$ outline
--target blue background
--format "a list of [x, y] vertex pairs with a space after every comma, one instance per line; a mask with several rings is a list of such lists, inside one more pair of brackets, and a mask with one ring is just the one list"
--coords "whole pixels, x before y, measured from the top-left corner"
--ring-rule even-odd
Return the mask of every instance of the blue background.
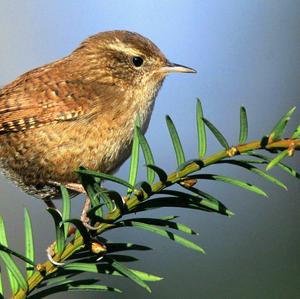
[[[169, 75], [158, 97], [147, 135], [158, 164], [169, 171], [175, 170], [175, 159], [164, 120], [166, 114], [170, 114], [178, 128], [188, 158], [195, 158], [197, 151], [195, 120], [195, 97], [202, 99], [205, 114], [228, 138], [232, 144], [237, 143], [239, 119], [239, 107], [244, 104], [248, 111], [250, 131], [249, 140], [256, 139], [269, 132], [280, 117], [292, 106], [300, 104], [300, 1], [157, 1], [23, 1], [1, 0], [0, 5], [0, 84], [4, 85], [26, 71], [67, 55], [86, 37], [100, 31], [116, 29], [125, 29], [138, 32], [154, 41], [171, 61], [187, 65], [199, 70], [196, 75], [186, 74]], [[124, 229], [106, 234], [112, 240], [148, 244], [156, 250], [136, 254], [140, 259], [132, 267], [165, 277], [163, 281], [152, 285], [154, 298], [298, 298], [300, 289], [300, 219], [299, 182], [280, 171], [271, 171], [288, 184], [288, 192], [239, 170], [229, 167], [223, 168], [218, 166], [210, 170], [250, 181], [262, 187], [269, 193], [269, 200], [236, 188], [218, 183], [202, 183], [205, 190], [220, 198], [236, 215], [230, 219], [219, 215], [167, 209], [147, 215], [164, 215], [181, 214], [179, 221], [191, 226], [201, 234], [192, 239], [204, 247], [208, 255], [202, 255], [173, 244], [169, 241], [145, 232]], [[23, 247], [23, 207], [28, 207], [32, 215], [36, 242], [38, 261], [45, 260], [45, 249], [55, 236], [50, 216], [45, 212], [43, 203], [24, 194], [1, 176], [0, 187], [1, 192], [0, 213], [5, 219], [7, 225], [10, 245], [20, 251]], [[124, 279], [104, 279], [104, 283], [122, 288], [123, 294], [100, 294], [102, 298], [151, 298], [144, 290]], [[82, 198], [75, 198], [73, 202], [73, 214], [78, 216], [82, 203]], [[217, 142], [209, 135], [209, 154], [220, 150]], [[52, 298], [79, 298], [82, 293], [56, 294]], [[288, 134], [299, 123], [300, 113], [296, 110]], [[299, 169], [299, 154], [285, 162]], [[128, 161], [117, 174], [123, 178], [128, 178]], [[91, 298], [97, 298], [99, 294], [90, 293]], [[145, 171], [141, 168], [141, 179]]]

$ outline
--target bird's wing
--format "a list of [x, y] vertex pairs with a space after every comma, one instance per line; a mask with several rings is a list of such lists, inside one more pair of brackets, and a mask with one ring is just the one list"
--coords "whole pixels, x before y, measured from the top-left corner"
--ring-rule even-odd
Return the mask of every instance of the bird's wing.
[[37, 127], [56, 122], [76, 119], [89, 113], [97, 101], [99, 110], [103, 109], [100, 105], [104, 106], [111, 94], [116, 94], [110, 91], [111, 86], [104, 86], [100, 84], [94, 84], [94, 86], [86, 86], [81, 80], [62, 80], [55, 82], [42, 76], [31, 78], [20, 78], [0, 90], [0, 134], [15, 132]]

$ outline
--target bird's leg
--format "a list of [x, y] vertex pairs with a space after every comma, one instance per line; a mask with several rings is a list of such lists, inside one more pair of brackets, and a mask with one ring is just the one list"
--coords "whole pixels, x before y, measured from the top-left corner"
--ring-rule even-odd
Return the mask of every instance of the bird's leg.
[[[90, 219], [89, 218], [87, 215], [87, 211], [89, 210], [91, 206], [91, 202], [89, 196], [86, 196], [85, 199], [84, 205], [81, 213], [81, 217], [80, 218], [82, 222], [88, 229], [92, 230], [95, 228], [90, 225], [89, 224]], [[77, 192], [86, 194], [86, 192], [82, 185], [77, 183], [69, 183], [64, 186], [69, 189]]]
[[[67, 189], [72, 190], [79, 193], [86, 193], [82, 185], [77, 183], [68, 183], [64, 185]], [[56, 206], [50, 198], [45, 198], [44, 201], [48, 208], [53, 208], [57, 210]], [[61, 185], [61, 183], [54, 181], [48, 181], [48, 183], [52, 185], [59, 186]]]
[[[55, 241], [46, 249], [47, 255], [48, 258], [51, 263], [57, 265], [55, 266], [60, 266], [65, 265], [60, 263], [55, 262], [52, 258], [55, 254], [55, 249], [56, 241]], [[61, 213], [56, 207], [52, 200], [49, 198], [44, 199], [44, 201], [46, 204], [48, 208], [52, 208], [55, 209], [61, 216]], [[70, 233], [70, 236], [73, 232], [69, 229], [68, 236]]]
[[68, 183], [64, 186], [68, 189], [75, 191], [79, 193], [86, 193], [86, 192], [84, 188], [81, 184], [75, 183]]
[[50, 198], [47, 198], [43, 199], [43, 200], [47, 206], [47, 208], [52, 208], [57, 210], [56, 206], [55, 205], [51, 199]]
[[[86, 193], [84, 188], [81, 184], [77, 183], [66, 183], [64, 184], [63, 184], [67, 189], [72, 190], [79, 193]], [[48, 183], [55, 186], [59, 186], [62, 185], [60, 182], [54, 181], [48, 181]]]
[[87, 217], [87, 213], [91, 206], [91, 201], [89, 197], [90, 196], [86, 196], [84, 204], [81, 215], [81, 218], [80, 218], [82, 222], [85, 227], [91, 230], [94, 230], [94, 226], [93, 228], [89, 223], [90, 220], [88, 216]]
[[[95, 230], [95, 228], [89, 224], [90, 219], [89, 218], [87, 215], [87, 212], [90, 208], [90, 204], [91, 202], [89, 196], [86, 196], [84, 205], [81, 213], [81, 217], [80, 218], [85, 227], [86, 227], [91, 230]], [[63, 185], [68, 189], [79, 193], [87, 194], [84, 188], [81, 184], [77, 183], [67, 183]], [[55, 185], [55, 186], [59, 186], [62, 184], [61, 183], [54, 181], [49, 181], [49, 183]], [[50, 199], [51, 205], [46, 202], [47, 206], [56, 208], [55, 207], [55, 206]]]

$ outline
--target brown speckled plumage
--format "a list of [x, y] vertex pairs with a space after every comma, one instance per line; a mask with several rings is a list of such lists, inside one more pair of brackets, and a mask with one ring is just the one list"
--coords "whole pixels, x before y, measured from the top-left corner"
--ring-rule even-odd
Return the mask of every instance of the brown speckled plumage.
[[[25, 73], [13, 82], [0, 89], [0, 161], [3, 172], [27, 192], [41, 198], [57, 196], [57, 188], [48, 182], [53, 181], [64, 184], [78, 182], [74, 170], [81, 166], [100, 171], [110, 173], [119, 167], [129, 156], [135, 119], [138, 113], [141, 117], [143, 130], [147, 130], [156, 95], [168, 71], [161, 71], [162, 68], [171, 65], [157, 47], [149, 40], [135, 33], [124, 31], [111, 31], [97, 34], [87, 39], [73, 53], [62, 59]], [[137, 68], [132, 62], [132, 56], [142, 57], [143, 65]], [[193, 71], [187, 68], [182, 69], [177, 71]]]

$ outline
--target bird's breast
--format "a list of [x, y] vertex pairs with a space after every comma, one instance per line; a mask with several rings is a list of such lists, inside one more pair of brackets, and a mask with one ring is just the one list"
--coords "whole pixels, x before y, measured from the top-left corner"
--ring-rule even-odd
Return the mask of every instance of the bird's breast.
[[115, 172], [130, 155], [136, 118], [139, 114], [141, 121], [141, 128], [144, 133], [148, 126], [153, 108], [157, 90], [147, 93], [135, 93], [127, 97], [116, 106], [105, 112], [95, 110], [92, 117], [60, 122], [11, 134], [0, 136], [0, 157], [5, 157], [1, 162], [1, 166], [7, 174], [22, 186], [45, 184], [49, 181], [55, 181], [61, 183], [77, 182], [78, 178], [74, 171], [81, 166], [98, 171], [109, 173]]

